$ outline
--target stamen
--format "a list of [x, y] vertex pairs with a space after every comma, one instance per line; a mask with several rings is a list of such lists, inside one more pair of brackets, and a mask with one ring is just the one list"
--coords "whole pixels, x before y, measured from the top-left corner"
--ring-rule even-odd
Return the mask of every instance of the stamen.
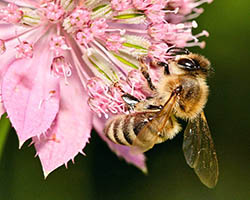
[[155, 58], [162, 62], [166, 62], [167, 58], [168, 58], [170, 57], [166, 55], [166, 49], [170, 48], [169, 47], [166, 43], [162, 42], [163, 43], [154, 44], [151, 46], [150, 46], [149, 50], [148, 55], [151, 59], [155, 59]]
[[210, 3], [214, 0], [202, 0], [198, 1], [195, 1], [197, 2], [193, 3], [193, 8], [196, 7], [197, 7], [205, 3]]
[[132, 89], [140, 89], [144, 87], [146, 86], [144, 85], [147, 85], [146, 79], [142, 76], [142, 73], [138, 70], [131, 70], [128, 74], [128, 75], [127, 79], [130, 84], [131, 86], [132, 84]]
[[202, 8], [195, 8], [193, 9], [194, 13], [191, 14], [186, 16], [185, 19], [187, 20], [191, 20], [195, 18], [196, 18], [203, 13], [204, 9]]
[[[126, 28], [125, 31], [125, 32], [129, 32], [139, 34], [147, 34], [147, 30], [133, 29]], [[122, 33], [121, 35], [123, 35]]]
[[122, 48], [122, 43], [126, 42], [125, 41], [125, 38], [123, 38], [119, 35], [121, 34], [115, 33], [111, 34], [110, 33], [106, 39], [106, 46], [109, 50], [113, 51], [118, 52], [118, 50]]
[[106, 32], [115, 32], [119, 31], [120, 35], [124, 35], [126, 33], [126, 29], [106, 29]]
[[153, 23], [158, 23], [165, 22], [165, 12], [162, 10], [158, 8], [160, 7], [156, 5], [152, 5], [154, 6], [151, 6], [144, 12], [146, 15], [149, 21]]
[[42, 105], [45, 101], [48, 101], [55, 95], [56, 91], [55, 90], [51, 90], [49, 93], [48, 97], [45, 99], [40, 100], [38, 108], [41, 109]]
[[206, 43], [207, 42], [203, 41], [201, 42], [194, 42], [186, 43], [186, 47], [191, 47], [198, 46], [203, 49], [204, 47], [205, 49]]
[[[120, 79], [115, 86], [116, 87], [117, 87], [123, 92], [119, 94], [121, 94], [119, 98], [121, 98], [121, 95], [125, 93], [127, 93], [132, 94], [133, 91], [133, 95], [134, 96], [139, 99], [145, 99], [146, 97], [143, 93], [139, 88], [135, 88], [135, 86], [133, 89], [133, 82], [128, 82], [128, 79], [125, 80], [121, 79]], [[133, 81], [131, 78], [130, 81]], [[147, 86], [146, 84], [145, 87]]]
[[54, 2], [54, 0], [40, 0], [40, 2], [39, 2], [41, 7], [45, 7], [50, 3]]
[[177, 8], [176, 8], [173, 10], [164, 10], [165, 14], [171, 13], [176, 14], [178, 13], [180, 9], [179, 8], [178, 6]]
[[67, 86], [69, 83], [67, 78], [71, 76], [72, 74], [71, 68], [72, 68], [70, 64], [67, 62], [63, 56], [59, 56], [54, 58], [51, 66], [51, 70], [54, 75], [59, 77], [62, 76], [64, 77], [65, 83]]
[[0, 55], [4, 54], [6, 50], [5, 41], [0, 39]]
[[100, 78], [96, 77], [94, 78], [90, 78], [92, 79], [88, 80], [87, 85], [86, 83], [87, 90], [90, 96], [95, 97], [93, 96], [98, 96], [99, 94], [103, 94], [108, 92], [108, 87]]
[[66, 37], [54, 35], [51, 39], [50, 44], [50, 51], [51, 49], [56, 57], [57, 57], [63, 54], [61, 53], [66, 50], [70, 50], [71, 48], [70, 49], [66, 43], [65, 38]]
[[94, 98], [89, 98], [88, 103], [89, 106], [91, 110], [92, 110], [97, 113], [98, 117], [100, 118], [102, 117], [102, 113], [107, 120], [109, 117], [108, 113], [107, 115], [108, 111], [108, 110], [103, 108], [103, 106], [98, 99]]
[[148, 30], [148, 34], [156, 40], [159, 41], [164, 39], [166, 32], [168, 29], [168, 27], [169, 25], [165, 23], [156, 23], [158, 24], [153, 24], [150, 26], [149, 26]]
[[104, 35], [107, 28], [108, 28], [108, 24], [106, 23], [106, 19], [104, 18], [100, 18], [95, 20], [91, 23], [91, 29], [92, 33], [96, 36], [102, 36]]
[[153, 2], [150, 0], [131, 0], [133, 1], [133, 5], [136, 9], [141, 10], [146, 10], [146, 8]]
[[75, 8], [76, 4], [77, 3], [73, 0], [60, 0], [60, 5], [67, 11], [71, 11]]
[[[20, 33], [16, 33], [13, 37], [13, 34], [11, 37], [4, 39], [4, 42], [8, 42], [12, 40], [17, 39], [19, 40], [19, 36], [20, 37], [30, 32], [35, 30], [36, 29], [40, 28], [40, 26], [36, 26], [36, 27], [31, 28]], [[43, 29], [47, 31], [48, 27], [45, 29]]]
[[65, 10], [59, 5], [56, 4], [52, 2], [50, 2], [45, 4], [44, 5], [44, 9], [43, 9], [45, 13], [46, 18], [52, 22], [56, 23], [56, 22], [60, 21], [63, 17], [64, 13], [65, 15]]
[[194, 36], [195, 37], [197, 38], [200, 37], [204, 36], [209, 37], [209, 33], [205, 30], [202, 31], [202, 32]]
[[87, 90], [89, 94], [90, 98], [89, 97], [88, 103], [91, 109], [98, 114], [99, 117], [103, 116], [101, 115], [103, 114], [105, 118], [108, 118], [108, 114], [109, 112], [114, 114], [118, 113], [125, 112], [125, 107], [124, 102], [120, 96], [124, 94], [120, 88], [120, 87], [115, 84], [114, 84], [109, 87], [99, 78], [94, 78], [90, 79], [87, 84]]
[[89, 79], [88, 69], [86, 66], [84, 70], [83, 66], [87, 65], [82, 61], [81, 56], [82, 56], [80, 52], [75, 43], [76, 42], [72, 43], [72, 41], [69, 37], [69, 35], [64, 33], [64, 35], [67, 42], [71, 47], [72, 48], [72, 52], [71, 50], [73, 60], [74, 60], [78, 75], [79, 75], [81, 82], [84, 88], [86, 88], [86, 80]]
[[56, 134], [52, 134], [52, 136], [48, 139], [57, 143], [60, 143], [60, 140], [57, 139]]
[[77, 32], [76, 35], [76, 39], [79, 43], [80, 44], [86, 47], [87, 47], [88, 43], [94, 40], [94, 36], [90, 29], [89, 28], [86, 28], [82, 29], [83, 30]]
[[86, 8], [82, 7], [79, 7], [77, 8], [70, 14], [69, 19], [72, 26], [77, 26], [75, 27], [81, 28], [85, 25], [86, 27], [86, 25], [90, 20], [90, 13]]
[[17, 53], [16, 57], [19, 58], [29, 58], [29, 59], [33, 57], [33, 48], [32, 44], [28, 43], [30, 42], [25, 41], [21, 41], [19, 40], [20, 43], [15, 48], [17, 52]]
[[8, 23], [19, 23], [21, 20], [23, 16], [23, 13], [16, 4], [12, 3], [9, 3], [7, 6], [7, 7], [0, 9], [0, 20], [2, 20]]
[[113, 55], [98, 42], [96, 41], [92, 42], [96, 45], [96, 47], [100, 49], [103, 53], [100, 52], [100, 56], [101, 55], [106, 59], [110, 60], [114, 65], [117, 69], [119, 71], [124, 75], [126, 75], [126, 74], [125, 70], [120, 66], [123, 66], [123, 64], [115, 58], [115, 56]]
[[122, 11], [132, 8], [132, 0], [111, 0], [111, 5], [112, 9], [118, 11]]

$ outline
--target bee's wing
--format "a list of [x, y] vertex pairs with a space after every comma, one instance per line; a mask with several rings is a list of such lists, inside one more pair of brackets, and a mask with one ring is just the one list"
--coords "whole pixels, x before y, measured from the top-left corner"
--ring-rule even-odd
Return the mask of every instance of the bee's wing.
[[146, 151], [152, 148], [157, 142], [159, 138], [159, 134], [163, 131], [166, 124], [168, 120], [172, 113], [173, 108], [175, 104], [177, 96], [176, 94], [172, 95], [171, 96], [165, 104], [161, 111], [160, 111], [156, 114], [155, 115], [152, 120], [145, 124], [138, 134], [132, 145], [133, 147], [132, 151], [137, 153], [141, 153]]
[[202, 112], [198, 117], [193, 120], [189, 121], [184, 133], [183, 150], [186, 161], [191, 168], [194, 168], [195, 173], [197, 174], [202, 183], [206, 185], [207, 187], [211, 188], [215, 187], [218, 180], [219, 171], [218, 166], [218, 162], [213, 142], [211, 135], [204, 113]]

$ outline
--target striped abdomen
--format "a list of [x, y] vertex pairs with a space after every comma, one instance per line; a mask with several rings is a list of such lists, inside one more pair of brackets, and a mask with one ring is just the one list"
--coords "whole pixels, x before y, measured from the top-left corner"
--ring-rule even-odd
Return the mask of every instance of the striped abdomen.
[[105, 136], [115, 143], [128, 146], [132, 145], [140, 148], [143, 152], [151, 148], [154, 144], [163, 142], [168, 139], [172, 139], [180, 130], [180, 126], [173, 115], [168, 120], [164, 128], [161, 133], [158, 132], [159, 122], [153, 118], [157, 115], [157, 112], [142, 112], [140, 113], [135, 113], [127, 115], [119, 115], [109, 121], [106, 126], [104, 130]]
[[112, 141], [115, 143], [129, 146], [133, 144], [133, 142], [136, 138], [140, 131], [144, 126], [147, 123], [155, 116], [155, 113], [148, 113], [144, 112], [146, 113], [137, 113], [126, 115], [119, 115], [109, 121], [106, 126], [104, 130], [105, 135]]

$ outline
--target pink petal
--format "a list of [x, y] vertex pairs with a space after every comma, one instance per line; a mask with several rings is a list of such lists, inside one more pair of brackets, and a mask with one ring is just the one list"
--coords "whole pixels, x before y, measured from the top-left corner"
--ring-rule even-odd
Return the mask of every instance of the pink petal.
[[39, 0], [5, 0], [6, 3], [14, 3], [20, 6], [25, 6], [23, 7], [27, 6], [28, 7], [33, 6], [35, 7], [39, 5], [38, 2], [39, 4]]
[[[14, 61], [16, 60], [16, 53], [15, 46], [19, 43], [17, 39], [13, 39], [15, 40], [10, 41], [5, 44], [6, 46], [6, 52], [0, 56], [1, 63], [0, 64], [0, 87], [2, 84], [2, 78], [3, 80], [4, 75], [8, 69], [10, 64]], [[15, 37], [16, 35], [28, 29], [20, 26], [18, 27], [12, 24], [0, 24], [0, 39], [6, 39], [11, 37]], [[19, 39], [26, 41], [29, 40], [33, 41], [34, 40], [38, 37], [36, 36], [43, 31], [42, 30], [40, 27], [39, 29], [32, 31], [31, 32], [20, 37]], [[1, 105], [2, 103], [2, 92], [0, 88], [0, 115], [1, 117], [1, 112], [3, 112], [3, 105]]]
[[58, 79], [51, 75], [50, 71], [50, 67], [52, 59], [52, 53], [48, 49], [48, 41], [41, 40], [34, 47], [34, 55], [32, 59], [26, 59], [16, 60], [9, 65], [9, 69], [5, 74], [2, 85], [2, 97], [5, 108], [12, 123], [17, 132], [19, 138], [20, 146], [28, 139], [39, 134], [46, 132], [54, 120], [59, 108], [59, 85]]
[[5, 110], [2, 103], [0, 101], [0, 119], [1, 117], [5, 112]]
[[145, 173], [147, 173], [147, 168], [145, 162], [146, 158], [145, 158], [144, 154], [135, 154], [131, 153], [131, 151], [130, 147], [116, 144], [112, 142], [104, 136], [103, 131], [105, 123], [105, 120], [101, 119], [96, 116], [95, 116], [93, 121], [94, 127], [102, 139], [107, 143], [111, 150], [115, 152], [118, 156], [124, 158], [127, 162], [132, 164], [139, 168], [140, 169]]
[[68, 80], [70, 85], [65, 85], [65, 81], [63, 79], [60, 84], [61, 95], [60, 108], [59, 112], [55, 121], [55, 124], [46, 134], [39, 138], [35, 137], [33, 139], [35, 143], [35, 147], [38, 155], [40, 159], [45, 177], [51, 172], [60, 166], [67, 163], [67, 162], [75, 157], [78, 153], [82, 151], [89, 139], [92, 126], [92, 114], [87, 104], [87, 94], [82, 87], [79, 79], [76, 74], [76, 72], [72, 67], [72, 76]]
[[[17, 40], [14, 40], [10, 41], [5, 44], [6, 46], [6, 52], [0, 56], [1, 63], [0, 64], [0, 85], [2, 84], [2, 80], [8, 68], [9, 64], [15, 60], [16, 58], [16, 52], [14, 47], [18, 44], [18, 42]], [[0, 24], [0, 39], [4, 40], [10, 37], [14, 37], [15, 35], [16, 34], [21, 32], [25, 30], [23, 27], [17, 27], [11, 24]], [[0, 97], [1, 95], [1, 89], [0, 91]]]
[[[0, 24], [0, 28], [1, 32], [0, 33], [0, 37], [2, 40], [6, 40], [6, 39], [14, 37], [19, 34], [30, 28], [28, 28], [24, 26], [17, 26], [13, 24], [1, 23]], [[16, 39], [16, 43], [18, 42]]]

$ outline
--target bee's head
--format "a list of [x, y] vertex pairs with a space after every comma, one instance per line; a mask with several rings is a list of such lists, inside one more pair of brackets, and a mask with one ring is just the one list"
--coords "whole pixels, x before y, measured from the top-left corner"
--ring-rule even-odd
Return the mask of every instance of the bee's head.
[[205, 58], [205, 57], [198, 54], [190, 53], [187, 49], [175, 47], [171, 47], [173, 48], [168, 49], [167, 53], [170, 55], [174, 56], [176, 58], [168, 60], [168, 63], [164, 62], [158, 62], [157, 65], [160, 66], [164, 67], [164, 74], [167, 75], [171, 74], [176, 75], [182, 75], [187, 74], [197, 76], [201, 76], [199, 77], [205, 78], [209, 75], [212, 70], [209, 60]]
[[208, 76], [211, 70], [210, 63], [206, 58], [198, 54], [190, 53], [188, 50], [184, 48], [173, 47], [169, 49], [168, 49], [167, 53], [171, 55], [175, 55], [175, 59], [169, 60], [169, 66], [168, 66], [170, 74], [175, 74], [179, 75], [184, 74], [188, 74], [198, 76], [205, 78]]
[[205, 78], [208, 76], [211, 71], [210, 63], [209, 60], [202, 56], [198, 54], [189, 53], [191, 54], [177, 55], [175, 59], [176, 60], [172, 60], [169, 62], [170, 72], [171, 70], [173, 74], [187, 74], [204, 77]]

